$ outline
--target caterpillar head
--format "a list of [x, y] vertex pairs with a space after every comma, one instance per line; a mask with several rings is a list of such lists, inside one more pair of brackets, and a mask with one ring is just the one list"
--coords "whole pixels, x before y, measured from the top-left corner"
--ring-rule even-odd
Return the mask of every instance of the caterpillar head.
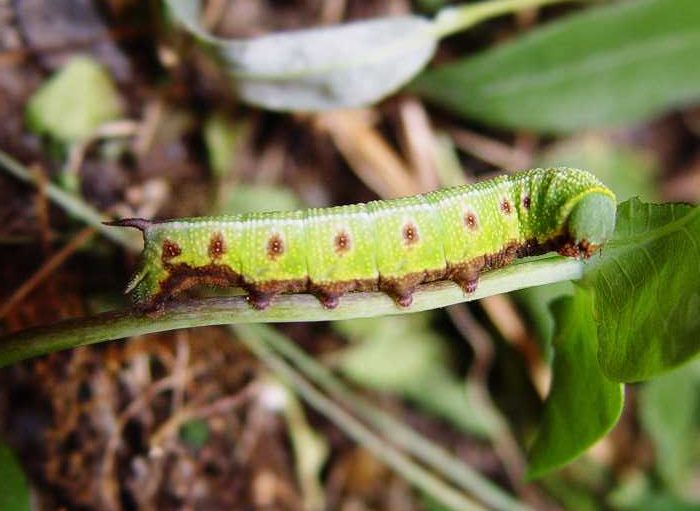
[[586, 256], [610, 239], [614, 231], [616, 211], [616, 201], [614, 195], [606, 189], [605, 191], [595, 191], [587, 194], [578, 201], [571, 211], [567, 222], [568, 231], [575, 245], [581, 248]]

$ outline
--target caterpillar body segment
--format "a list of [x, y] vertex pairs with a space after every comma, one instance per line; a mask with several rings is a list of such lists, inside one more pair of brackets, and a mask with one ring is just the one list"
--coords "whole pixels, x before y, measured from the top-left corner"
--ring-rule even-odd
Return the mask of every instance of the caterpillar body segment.
[[142, 229], [145, 244], [138, 271], [127, 289], [137, 306], [150, 310], [158, 309], [171, 297], [196, 284], [244, 287], [253, 306], [262, 310], [276, 294], [309, 292], [315, 294], [324, 306], [334, 309], [344, 292], [380, 290], [392, 296], [400, 306], [409, 306], [417, 284], [450, 278], [468, 292], [474, 292], [481, 272], [507, 265], [516, 258], [554, 250], [572, 257], [588, 257], [613, 234], [616, 202], [614, 194], [587, 171], [565, 168], [530, 170], [474, 184], [440, 190], [416, 196], [337, 207], [288, 212], [272, 212], [151, 222], [140, 219], [124, 219], [111, 224]]

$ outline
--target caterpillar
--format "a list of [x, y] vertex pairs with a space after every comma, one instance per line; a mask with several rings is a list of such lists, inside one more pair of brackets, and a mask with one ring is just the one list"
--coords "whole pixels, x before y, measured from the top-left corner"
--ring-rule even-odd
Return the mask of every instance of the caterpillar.
[[399, 306], [408, 307], [419, 283], [451, 279], [468, 294], [476, 290], [480, 273], [507, 265], [517, 258], [555, 251], [570, 257], [589, 258], [611, 235], [615, 224], [616, 196], [589, 172], [568, 168], [549, 168], [519, 172], [470, 185], [460, 186], [409, 197], [327, 208], [155, 221], [129, 217], [109, 224], [141, 229], [145, 241], [138, 270], [127, 288], [138, 308], [158, 311], [171, 297], [197, 284], [243, 287], [249, 302], [255, 309], [265, 309], [276, 294], [311, 292], [325, 308], [334, 309], [345, 292], [379, 290], [391, 296]]

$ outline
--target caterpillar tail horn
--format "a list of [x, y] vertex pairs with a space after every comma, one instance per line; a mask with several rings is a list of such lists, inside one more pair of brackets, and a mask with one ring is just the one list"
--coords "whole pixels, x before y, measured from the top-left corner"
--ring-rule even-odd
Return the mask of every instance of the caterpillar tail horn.
[[146, 219], [138, 218], [126, 218], [124, 219], [115, 220], [113, 221], [103, 222], [104, 225], [112, 226], [125, 227], [130, 227], [138, 229], [145, 233], [148, 229], [153, 223], [152, 221]]

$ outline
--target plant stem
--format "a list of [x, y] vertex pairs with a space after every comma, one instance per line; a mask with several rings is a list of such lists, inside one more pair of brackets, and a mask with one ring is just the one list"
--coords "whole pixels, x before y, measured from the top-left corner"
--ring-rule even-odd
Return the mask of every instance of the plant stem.
[[485, 508], [472, 500], [462, 493], [449, 486], [385, 441], [315, 388], [283, 359], [270, 350], [268, 346], [257, 337], [250, 327], [239, 326], [236, 328], [242, 342], [273, 371], [275, 375], [283, 380], [304, 398], [306, 402], [337, 425], [349, 436], [369, 450], [380, 459], [390, 466], [405, 479], [451, 508], [462, 511], [485, 511]]
[[277, 296], [268, 308], [262, 311], [253, 309], [243, 296], [176, 301], [159, 313], [147, 314], [134, 310], [114, 311], [80, 319], [67, 320], [51, 325], [33, 328], [0, 337], [0, 367], [28, 358], [64, 349], [137, 335], [189, 327], [241, 323], [260, 323], [306, 321], [325, 321], [402, 314], [433, 309], [528, 287], [581, 278], [584, 264], [576, 260], [555, 256], [512, 265], [502, 269], [484, 274], [477, 290], [467, 297], [455, 283], [443, 281], [420, 286], [414, 295], [413, 304], [409, 307], [400, 307], [387, 295], [378, 292], [350, 293], [342, 297], [340, 305], [332, 310], [323, 308], [316, 298], [307, 294]]
[[[508, 511], [529, 511], [529, 507], [519, 502], [496, 485], [484, 478], [480, 474], [446, 451], [352, 391], [328, 369], [316, 361], [283, 335], [262, 325], [248, 325], [245, 331], [252, 332], [272, 349], [295, 364], [304, 375], [325, 391], [386, 435], [396, 444], [452, 481], [471, 493], [487, 505], [499, 510]], [[237, 332], [239, 327], [233, 327]]]
[[490, 18], [519, 11], [530, 8], [541, 7], [546, 5], [572, 1], [574, 0], [491, 0], [478, 3], [446, 8], [439, 11], [435, 19], [434, 24], [437, 35], [440, 38], [454, 34]]

